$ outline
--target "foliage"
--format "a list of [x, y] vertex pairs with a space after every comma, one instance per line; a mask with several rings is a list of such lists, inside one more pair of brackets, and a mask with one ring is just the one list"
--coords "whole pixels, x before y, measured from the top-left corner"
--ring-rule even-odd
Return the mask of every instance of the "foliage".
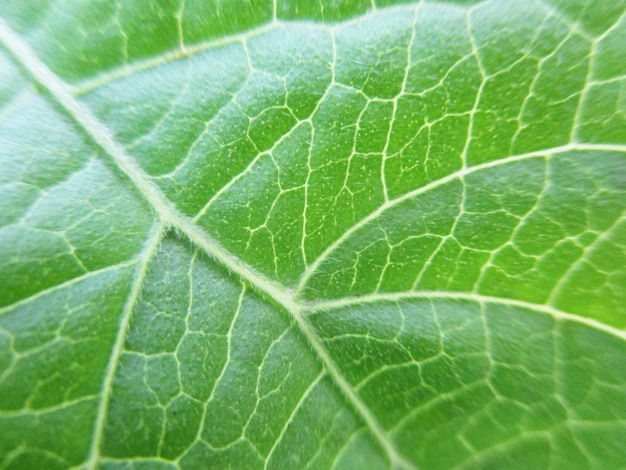
[[626, 3], [620, 0], [464, 1], [423, 2], [322, 0], [145, 1], [28, 0], [0, 3], [0, 324], [0, 466], [6, 468], [517, 468], [616, 468], [626, 463], [626, 131]]

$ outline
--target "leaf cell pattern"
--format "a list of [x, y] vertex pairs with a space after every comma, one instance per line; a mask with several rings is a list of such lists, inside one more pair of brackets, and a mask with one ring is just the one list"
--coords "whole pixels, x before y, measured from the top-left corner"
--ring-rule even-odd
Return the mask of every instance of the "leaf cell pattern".
[[0, 4], [0, 267], [0, 468], [616, 468], [625, 462], [626, 379], [626, 217], [625, 1], [593, 0], [395, 2], [391, 1], [313, 2], [295, 0], [42, 2], [33, 0]]

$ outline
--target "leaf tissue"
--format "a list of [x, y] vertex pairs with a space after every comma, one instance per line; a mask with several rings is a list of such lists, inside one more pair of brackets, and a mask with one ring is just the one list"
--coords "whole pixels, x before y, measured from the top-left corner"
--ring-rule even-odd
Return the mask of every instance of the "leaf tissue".
[[327, 469], [614, 469], [626, 463], [626, 0], [319, 0], [22, 0], [0, 2], [0, 468], [12, 469]]

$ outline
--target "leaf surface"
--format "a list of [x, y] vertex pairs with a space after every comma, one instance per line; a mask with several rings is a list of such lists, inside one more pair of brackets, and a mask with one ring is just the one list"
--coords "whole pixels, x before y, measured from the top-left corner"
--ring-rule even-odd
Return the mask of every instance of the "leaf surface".
[[259, 0], [152, 2], [27, 1], [0, 4], [0, 429], [1, 468], [618, 468], [626, 463], [626, 216], [626, 53], [626, 2], [610, 0], [376, 2]]

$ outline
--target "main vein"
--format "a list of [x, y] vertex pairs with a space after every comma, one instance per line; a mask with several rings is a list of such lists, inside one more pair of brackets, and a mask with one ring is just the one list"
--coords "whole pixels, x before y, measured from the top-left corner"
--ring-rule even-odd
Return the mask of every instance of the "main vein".
[[[261, 275], [227, 251], [186, 216], [178, 212], [161, 190], [125, 152], [115, 140], [107, 128], [95, 118], [89, 109], [76, 100], [70, 91], [70, 87], [51, 71], [0, 17], [0, 41], [21, 65], [70, 115], [82, 128], [113, 160], [150, 204], [163, 225], [175, 228], [232, 272], [236, 274], [261, 293], [273, 299], [289, 312], [334, 381], [361, 417], [387, 454], [394, 468], [415, 468], [412, 464], [404, 459], [396, 450], [380, 423], [343, 376], [329, 355], [321, 341], [302, 313], [300, 306], [282, 286]], [[88, 464], [93, 466], [98, 455], [104, 421], [108, 404], [108, 392], [106, 388], [111, 386], [125, 333], [125, 326], [140, 290], [147, 263], [142, 262], [139, 276], [135, 282], [109, 363], [103, 387], [103, 393], [95, 425], [97, 433], [92, 442]]]

